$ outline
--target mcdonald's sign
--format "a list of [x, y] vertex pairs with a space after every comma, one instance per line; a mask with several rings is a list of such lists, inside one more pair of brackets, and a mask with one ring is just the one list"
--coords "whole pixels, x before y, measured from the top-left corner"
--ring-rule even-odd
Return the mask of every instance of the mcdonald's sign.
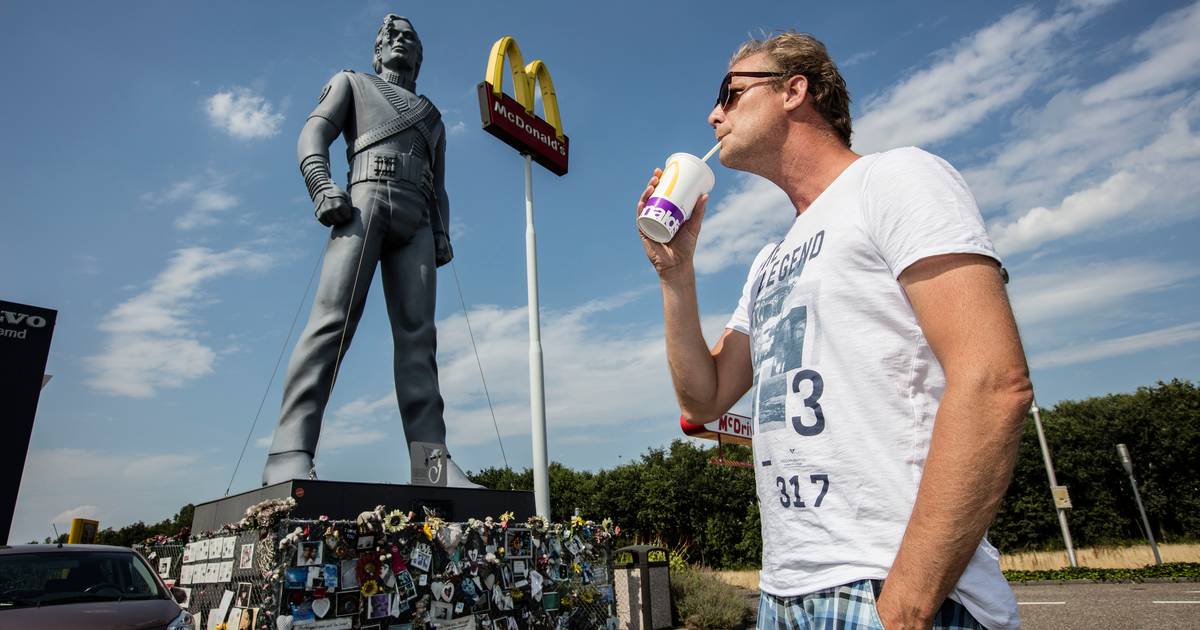
[[[478, 85], [481, 120], [484, 129], [521, 153], [530, 155], [532, 159], [560, 177], [568, 171], [569, 138], [564, 133], [553, 83], [548, 69], [541, 60], [535, 60], [526, 65], [516, 41], [509, 35], [495, 42], [490, 53], [485, 80]], [[515, 99], [502, 91], [505, 60], [511, 67]], [[534, 114], [535, 90], [541, 90], [544, 119]]]

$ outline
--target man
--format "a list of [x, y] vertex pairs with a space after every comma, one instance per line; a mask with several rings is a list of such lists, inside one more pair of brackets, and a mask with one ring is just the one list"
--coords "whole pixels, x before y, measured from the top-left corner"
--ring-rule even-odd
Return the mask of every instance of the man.
[[[409, 19], [389, 13], [376, 35], [373, 65], [376, 75], [342, 71], [332, 78], [321, 93], [318, 105], [305, 123], [298, 142], [298, 159], [319, 223], [332, 228], [326, 248], [319, 285], [309, 320], [290, 359], [279, 421], [263, 476], [263, 485], [309, 476], [318, 442], [322, 418], [341, 361], [356, 330], [376, 264], [382, 268], [385, 296], [393, 334], [396, 394], [407, 441], [445, 444], [445, 427], [435, 359], [436, 343], [435, 317], [436, 269], [454, 257], [449, 240], [449, 205], [444, 183], [445, 131], [438, 111], [427, 99], [414, 94], [424, 50]], [[331, 178], [328, 147], [339, 134], [345, 138], [350, 169], [347, 195]], [[447, 485], [476, 488], [453, 462], [447, 462]]]
[[[668, 245], [642, 239], [662, 284], [668, 361], [682, 414], [700, 421], [718, 417], [750, 390], [755, 413], [754, 460], [763, 539], [759, 628], [1018, 628], [1016, 602], [998, 567], [998, 554], [983, 537], [1010, 480], [1024, 416], [1032, 397], [1026, 363], [995, 254], [974, 201], [961, 177], [943, 160], [912, 147], [861, 157], [850, 150], [851, 124], [846, 86], [822, 44], [808, 35], [790, 32], [744, 45], [734, 57], [709, 120], [721, 142], [720, 160], [726, 166], [760, 175], [783, 188], [795, 209], [796, 219], [783, 240], [766, 245], [754, 260], [737, 309], [717, 344], [709, 351], [701, 334], [692, 261], [707, 198]], [[656, 170], [638, 205], [639, 211], [662, 174]]]

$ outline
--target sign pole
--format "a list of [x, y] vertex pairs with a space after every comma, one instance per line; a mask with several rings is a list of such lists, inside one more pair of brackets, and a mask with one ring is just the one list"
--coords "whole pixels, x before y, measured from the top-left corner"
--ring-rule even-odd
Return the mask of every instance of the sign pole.
[[[1035, 399], [1031, 409], [1044, 463], [1051, 487], [1052, 493], [1058, 486], [1055, 473], [1040, 417], [1040, 412]], [[1056, 509], [1070, 565], [1073, 569], [1078, 566], [1074, 548], [1068, 525], [1065, 509], [1058, 506], [1056, 501]]]
[[550, 519], [550, 511], [544, 387], [543, 356], [540, 335], [536, 242], [534, 223], [532, 187], [532, 157], [526, 152], [524, 159], [526, 224], [526, 250], [528, 295], [530, 387], [533, 469], [536, 514]]

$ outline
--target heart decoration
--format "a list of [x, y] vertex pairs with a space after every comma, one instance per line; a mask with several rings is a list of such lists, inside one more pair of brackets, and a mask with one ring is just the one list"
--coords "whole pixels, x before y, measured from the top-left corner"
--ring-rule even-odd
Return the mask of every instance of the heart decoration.
[[440, 594], [443, 601], [448, 602], [452, 601], [454, 596], [455, 588], [453, 582], [444, 582]]
[[331, 608], [331, 604], [328, 598], [313, 599], [312, 605], [312, 609], [315, 615], [320, 618], [324, 618]]
[[283, 615], [276, 618], [276, 623], [275, 623], [277, 630], [291, 630], [293, 626], [293, 617], [290, 615]]

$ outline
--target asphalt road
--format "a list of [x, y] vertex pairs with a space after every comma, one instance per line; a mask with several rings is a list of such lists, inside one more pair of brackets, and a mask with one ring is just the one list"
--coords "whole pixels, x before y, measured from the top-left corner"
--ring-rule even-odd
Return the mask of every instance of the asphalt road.
[[1200, 629], [1200, 583], [1185, 583], [1018, 585], [1012, 585], [1019, 607], [1023, 627], [1027, 630], [1172, 629]]

